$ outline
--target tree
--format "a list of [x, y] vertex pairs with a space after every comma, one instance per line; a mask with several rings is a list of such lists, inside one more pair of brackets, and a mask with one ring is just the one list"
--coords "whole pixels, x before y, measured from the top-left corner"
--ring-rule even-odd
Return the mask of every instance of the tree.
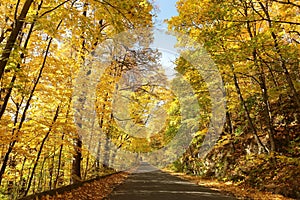
[[[25, 194], [48, 189], [68, 183], [72, 166], [70, 162], [71, 156], [81, 152], [81, 158], [86, 159], [87, 151], [80, 147], [74, 150], [71, 141], [77, 138], [76, 127], [73, 119], [74, 115], [72, 108], [72, 95], [75, 77], [82, 65], [82, 61], [94, 50], [96, 46], [109, 37], [124, 30], [130, 29], [135, 27], [152, 26], [151, 3], [141, 0], [115, 1], [89, 1], [81, 2], [76, 0], [54, 1], [25, 1], [16, 2], [8, 1], [0, 3], [1, 10], [6, 11], [0, 14], [1, 22], [0, 36], [1, 72], [0, 110], [1, 148], [0, 154], [1, 160], [0, 181], [4, 191], [14, 183], [11, 191], [14, 197], [19, 197]], [[76, 174], [83, 173], [82, 162], [77, 166], [82, 170]], [[88, 174], [87, 179], [94, 174], [83, 172]], [[44, 186], [42, 182], [50, 183]], [[91, 158], [90, 163], [95, 162]]]
[[[232, 96], [232, 86], [235, 87], [252, 131], [260, 149], [264, 149], [265, 144], [260, 143], [259, 132], [264, 134], [266, 126], [268, 130], [269, 145], [270, 151], [276, 151], [274, 136], [274, 108], [272, 108], [272, 102], [276, 101], [277, 96], [281, 97], [287, 94], [287, 90], [282, 88], [288, 88], [291, 92], [295, 107], [298, 107], [298, 92], [294, 84], [297, 79], [296, 73], [293, 81], [290, 75], [299, 59], [294, 56], [299, 54], [299, 49], [293, 35], [287, 33], [295, 31], [300, 28], [296, 25], [296, 13], [297, 5], [293, 3], [285, 3], [277, 1], [238, 1], [228, 2], [222, 1], [217, 3], [213, 1], [198, 2], [186, 1], [178, 1], [178, 6], [179, 16], [172, 18], [169, 22], [170, 28], [183, 33], [187, 33], [198, 42], [204, 45], [205, 49], [210, 53], [219, 67], [227, 86], [228, 107], [239, 107], [235, 100], [236, 96]], [[264, 116], [264, 124], [262, 129], [258, 130], [254, 126], [260, 119], [257, 118], [253, 120], [251, 118], [258, 115], [257, 111]], [[286, 9], [292, 12], [288, 15], [281, 11]], [[187, 13], [190, 13], [191, 17], [187, 17]], [[284, 54], [281, 49], [286, 49]]]

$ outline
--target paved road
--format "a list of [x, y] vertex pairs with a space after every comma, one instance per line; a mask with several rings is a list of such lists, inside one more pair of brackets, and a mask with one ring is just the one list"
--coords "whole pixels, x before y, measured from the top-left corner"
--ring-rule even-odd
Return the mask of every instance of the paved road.
[[190, 182], [171, 175], [161, 171], [146, 163], [142, 163], [135, 173], [131, 174], [125, 182], [116, 188], [113, 192], [109, 197], [110, 200], [178, 200], [202, 200], [233, 200], [236, 198], [223, 195], [216, 191], [203, 187], [197, 185]]

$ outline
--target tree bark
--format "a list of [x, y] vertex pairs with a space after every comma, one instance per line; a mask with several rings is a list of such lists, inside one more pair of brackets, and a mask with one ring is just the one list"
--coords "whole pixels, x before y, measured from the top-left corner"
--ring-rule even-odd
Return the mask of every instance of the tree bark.
[[34, 163], [33, 170], [32, 168], [31, 176], [30, 176], [26, 191], [25, 191], [24, 195], [25, 197], [28, 193], [30, 189], [31, 185], [34, 175], [36, 168], [38, 164], [38, 162], [40, 158], [42, 151], [47, 139], [48, 139], [50, 133], [51, 133], [53, 126], [55, 123], [58, 117], [59, 112], [60, 108], [60, 106], [58, 106], [55, 113], [54, 118], [53, 118], [51, 126], [50, 125], [49, 129], [46, 134], [41, 143], [36, 159]]
[[[73, 183], [80, 182], [81, 180], [81, 169], [82, 151], [81, 153], [82, 147], [82, 139], [80, 135], [80, 134], [77, 133], [74, 139], [74, 147], [75, 153], [73, 157], [72, 167], [72, 171], [71, 182]], [[81, 58], [81, 64], [84, 64], [85, 60], [85, 55], [84, 50], [85, 52], [85, 47], [86, 43], [84, 35], [85, 35], [85, 31], [82, 31], [81, 36], [80, 34], [81, 44], [81, 48], [79, 52], [79, 54]], [[82, 15], [85, 17], [87, 16], [87, 8], [88, 4], [85, 2], [84, 2]], [[82, 126], [82, 117], [80, 116], [81, 120], [80, 118], [79, 123], [77, 123], [77, 127], [78, 125], [80, 129], [84, 128]], [[84, 97], [81, 103], [82, 103], [82, 109], [83, 109], [85, 102], [85, 96], [82, 97]]]
[[[46, 64], [46, 62], [50, 48], [52, 41], [53, 38], [50, 38], [47, 47], [43, 61], [43, 62], [36, 80], [28, 98], [24, 109], [21, 117], [20, 122], [17, 129], [13, 129], [12, 134], [12, 136], [17, 135], [18, 135], [22, 127], [24, 122], [25, 122], [27, 111], [30, 105], [31, 100], [33, 97], [33, 95], [41, 77]], [[2, 180], [4, 173], [6, 169], [7, 163], [9, 159], [9, 156], [13, 149], [17, 141], [18, 140], [14, 139], [13, 140], [10, 144], [8, 150], [5, 155], [0, 172], [0, 186], [2, 181]], [[58, 25], [57, 28], [58, 29], [62, 22], [62, 20], [61, 20]]]
[[72, 183], [76, 183], [81, 181], [81, 168], [82, 152], [81, 154], [82, 146], [82, 141], [80, 135], [76, 135], [78, 136], [74, 139], [74, 144], [75, 152], [76, 152], [73, 158], [72, 169]]
[[233, 65], [231, 65], [231, 69], [233, 73], [234, 82], [236, 89], [237, 92], [241, 102], [244, 108], [250, 127], [253, 132], [254, 137], [257, 143], [259, 149], [259, 153], [261, 153], [261, 151], [266, 152], [268, 151], [261, 141], [258, 135], [256, 128], [250, 115], [250, 113], [247, 107], [246, 102], [245, 102], [240, 89], [237, 77], [235, 71], [234, 73], [234, 69]]
[[[270, 147], [271, 152], [274, 152], [275, 150], [274, 131], [273, 123], [273, 119], [270, 106], [269, 100], [268, 89], [266, 85], [265, 77], [265, 73], [262, 65], [260, 64], [259, 63], [258, 56], [259, 58], [258, 53], [256, 48], [254, 48], [252, 52], [253, 60], [255, 66], [258, 67], [259, 71], [259, 85], [261, 89], [262, 93], [263, 100], [265, 111], [266, 109], [266, 118], [269, 131], [268, 132], [270, 143], [271, 149]], [[252, 32], [251, 27], [249, 20], [246, 24], [247, 25], [247, 29], [250, 39], [253, 40], [256, 35], [256, 28], [254, 23], [253, 30]], [[248, 14], [247, 7], [244, 8], [245, 16], [248, 17]]]
[[25, 21], [26, 16], [33, 2], [33, 0], [27, 0], [24, 5], [20, 14], [20, 15], [16, 21], [12, 31], [9, 37], [5, 47], [1, 56], [0, 65], [0, 80], [2, 79], [4, 72], [5, 68], [7, 64], [13, 48], [17, 38], [21, 31], [23, 27], [23, 25]]
[[[1, 119], [4, 113], [8, 103], [10, 97], [17, 77], [17, 72], [15, 72], [11, 80], [10, 85], [6, 94], [4, 98], [4, 100], [1, 106], [0, 111], [0, 119]], [[34, 20], [30, 27], [28, 32], [27, 35], [26, 39], [24, 43], [23, 49], [26, 50], [32, 33], [35, 25], [36, 21]], [[42, 0], [38, 7], [37, 13], [36, 14], [36, 18], [38, 15], [38, 13], [41, 8], [43, 2]], [[20, 55], [21, 59], [24, 59], [25, 57], [25, 55], [23, 51]], [[17, 70], [21, 69], [21, 66], [19, 62], [16, 67]]]
[[[288, 68], [287, 70], [286, 61], [283, 57], [282, 53], [280, 49], [279, 44], [277, 37], [277, 36], [273, 30], [272, 32], [271, 30], [271, 35], [273, 39], [274, 42], [274, 46], [276, 51], [279, 56], [280, 60], [280, 65], [283, 70], [285, 76], [290, 89], [293, 95], [293, 97], [296, 103], [298, 110], [300, 109], [300, 98], [295, 86], [293, 82], [290, 74]], [[271, 19], [268, 8], [261, 2], [259, 2], [259, 4], [263, 11], [266, 16], [269, 26], [270, 29], [272, 30], [273, 28], [272, 20]]]

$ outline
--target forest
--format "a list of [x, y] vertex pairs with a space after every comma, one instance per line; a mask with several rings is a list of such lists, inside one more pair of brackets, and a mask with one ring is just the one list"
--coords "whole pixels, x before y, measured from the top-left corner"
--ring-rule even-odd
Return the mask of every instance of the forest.
[[[166, 20], [168, 30], [176, 33], [176, 46], [184, 49], [174, 62], [176, 77], [170, 80], [161, 60], [162, 52], [150, 46], [154, 39], [155, 18], [159, 9], [152, 0], [2, 0], [0, 4], [0, 185], [0, 199], [18, 199], [33, 194], [55, 189], [131, 168], [148, 155], [169, 170], [207, 179], [234, 183], [240, 186], [273, 193], [296, 199], [300, 196], [300, 0], [178, 0], [176, 4], [178, 15]], [[222, 81], [222, 98], [218, 102], [224, 102], [224, 117], [215, 112], [211, 89], [215, 76], [208, 80], [211, 65], [201, 61], [203, 73], [194, 66], [201, 62], [197, 58], [204, 52], [194, 52], [195, 44], [202, 47], [217, 69]], [[193, 137], [188, 145], [171, 143], [183, 130], [189, 131]], [[177, 158], [172, 150], [150, 156], [150, 152], [163, 149], [170, 144], [177, 150], [185, 146], [184, 151]], [[218, 137], [204, 155], [201, 151], [209, 138], [207, 133], [213, 131]], [[212, 130], [211, 123], [215, 117], [220, 118], [220, 130]], [[166, 158], [174, 158], [172, 163], [165, 163]], [[187, 83], [192, 92], [185, 88]]]

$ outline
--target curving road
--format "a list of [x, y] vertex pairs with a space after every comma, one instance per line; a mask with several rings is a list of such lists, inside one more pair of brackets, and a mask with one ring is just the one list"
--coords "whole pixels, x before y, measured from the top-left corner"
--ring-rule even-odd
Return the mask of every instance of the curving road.
[[141, 163], [140, 167], [136, 171], [130, 175], [126, 181], [115, 189], [111, 194], [108, 199], [113, 200], [178, 200], [203, 200], [233, 200], [237, 198], [224, 195], [216, 191], [212, 190], [208, 188], [202, 187], [190, 182], [171, 175], [164, 172], [146, 163]]

